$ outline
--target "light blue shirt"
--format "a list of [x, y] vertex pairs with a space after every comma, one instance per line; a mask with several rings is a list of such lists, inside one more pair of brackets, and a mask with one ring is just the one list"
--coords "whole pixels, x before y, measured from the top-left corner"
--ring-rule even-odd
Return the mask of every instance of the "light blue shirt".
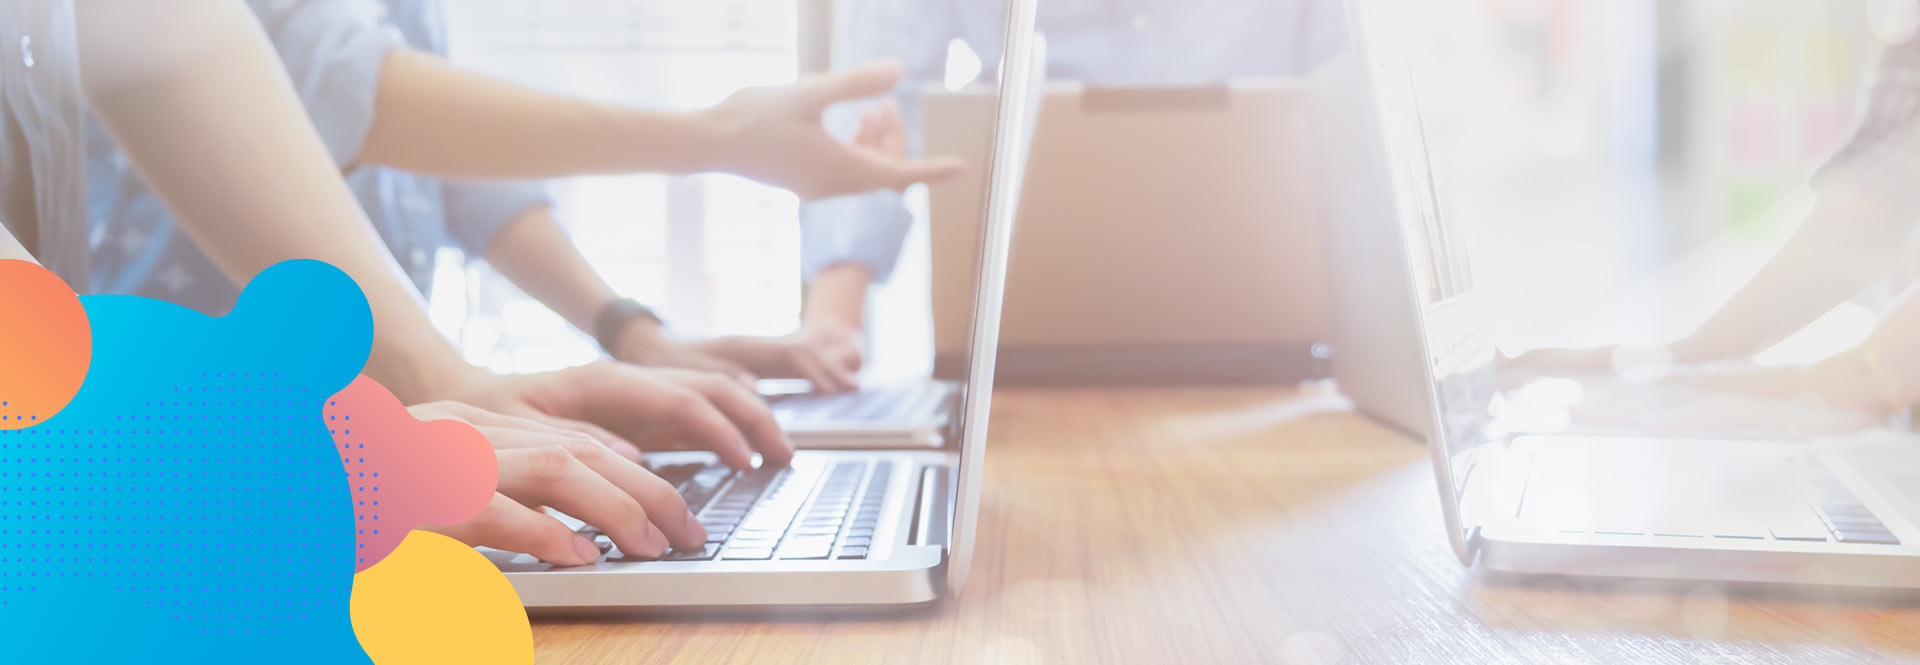
[[[1345, 17], [1338, 0], [1045, 0], [1038, 5], [1038, 28], [1048, 37], [1049, 77], [1098, 85], [1193, 85], [1219, 83], [1237, 77], [1302, 75], [1346, 47]], [[882, 58], [899, 59], [905, 72], [894, 94], [909, 129], [912, 154], [921, 154], [924, 144], [918, 93], [926, 83], [944, 80], [949, 43], [958, 38], [986, 60], [983, 68], [990, 76], [1003, 43], [1005, 2], [986, 0], [851, 0], [845, 31], [849, 42], [841, 60], [856, 65]], [[814, 202], [802, 208], [802, 266], [809, 278], [827, 266], [843, 262], [863, 264], [883, 281], [891, 274], [912, 221], [897, 192], [883, 191]], [[841, 136], [853, 135], [861, 105], [840, 105], [828, 113], [828, 126]]]
[[[404, 45], [438, 54], [445, 52], [445, 27], [439, 0], [249, 0], [249, 5], [265, 27], [329, 153], [343, 168], [358, 155], [372, 123], [381, 67], [391, 50]], [[139, 295], [174, 302], [215, 316], [227, 312], [239, 292], [198, 248], [177, 229], [170, 214], [129, 169], [105, 132], [95, 122], [89, 137], [89, 212], [92, 223], [92, 288], [93, 292]], [[349, 184], [392, 253], [423, 293], [431, 287], [432, 262], [438, 248], [456, 245], [472, 255], [483, 253], [499, 230], [520, 214], [551, 201], [541, 183], [444, 181], [382, 167], [360, 167], [347, 176]]]

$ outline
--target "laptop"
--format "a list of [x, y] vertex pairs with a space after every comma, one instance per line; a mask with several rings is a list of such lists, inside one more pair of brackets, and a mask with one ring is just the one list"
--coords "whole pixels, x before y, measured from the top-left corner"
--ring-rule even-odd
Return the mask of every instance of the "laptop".
[[788, 466], [735, 471], [720, 465], [710, 453], [684, 452], [650, 455], [645, 462], [660, 476], [675, 484], [710, 535], [704, 547], [673, 550], [655, 561], [625, 555], [594, 527], [559, 516], [601, 546], [605, 556], [590, 566], [555, 567], [523, 554], [482, 550], [500, 568], [530, 611], [591, 611], [673, 606], [725, 606], [892, 607], [933, 602], [962, 588], [973, 554], [1007, 257], [1034, 107], [1028, 98], [1041, 48], [1034, 34], [1035, 0], [1013, 0], [1008, 10], [1005, 64], [993, 153], [984, 170], [989, 174], [980, 260], [968, 372], [957, 394], [958, 413], [948, 433], [957, 446], [939, 450], [801, 450]]
[[952, 381], [928, 379], [881, 386], [863, 386], [856, 392], [833, 394], [814, 393], [806, 381], [762, 380], [757, 386], [781, 426], [796, 446], [805, 449], [851, 449], [940, 448], [945, 442], [944, 434], [959, 398], [961, 383]]
[[[1405, 380], [1424, 363], [1418, 347], [1409, 342], [1418, 315], [1410, 295], [1402, 285], [1410, 278], [1400, 243], [1396, 202], [1380, 136], [1368, 60], [1357, 46], [1331, 59], [1312, 79], [1315, 103], [1313, 124], [1322, 141], [1320, 152], [1323, 172], [1343, 177], [1322, 177], [1329, 268], [1331, 373], [1338, 388], [1363, 416], [1418, 439], [1427, 437], [1429, 418], [1424, 386]], [[1359, 150], [1351, 146], [1368, 146], [1373, 149]]]
[[1355, 112], [1371, 115], [1378, 130], [1370, 141], [1348, 147], [1377, 154], [1388, 181], [1393, 220], [1380, 242], [1401, 252], [1400, 302], [1411, 304], [1412, 324], [1407, 343], [1420, 361], [1405, 378], [1422, 392], [1426, 424], [1450, 544], [1463, 564], [1515, 573], [1920, 589], [1920, 437], [1885, 428], [1828, 437], [1790, 438], [1528, 433], [1516, 424], [1533, 419], [1509, 399], [1496, 378], [1485, 303], [1467, 258], [1459, 227], [1444, 217], [1427, 150], [1409, 61], [1393, 49], [1407, 41], [1398, 30], [1413, 12], [1396, 1], [1348, 2], [1348, 15], [1371, 103]]
[[[803, 449], [939, 448], [944, 442], [944, 434], [962, 395], [963, 382], [945, 379], [964, 375], [970, 365], [967, 347], [978, 314], [975, 303], [984, 202], [977, 194], [996, 173], [970, 171], [934, 187], [932, 197], [936, 202], [959, 198], [969, 201], [966, 217], [944, 216], [937, 202], [934, 211], [936, 257], [966, 256], [965, 278], [949, 279], [938, 271], [933, 281], [936, 353], [934, 377], [875, 386], [863, 385], [859, 391], [840, 394], [814, 394], [808, 382], [778, 379], [760, 381], [757, 386], [792, 441]], [[961, 155], [970, 163], [991, 163], [989, 151], [998, 149], [988, 137], [1005, 125], [1000, 115], [1004, 100], [994, 86], [982, 84], [957, 93], [932, 87], [923, 95], [928, 153]], [[1018, 138], [1024, 155], [1015, 166], [1010, 201], [1025, 202], [1023, 187], [1047, 89], [1044, 84], [1047, 59], [1044, 35], [1033, 35], [1023, 124]], [[940, 322], [950, 320], [959, 334], [941, 334]], [[975, 220], [961, 225], [940, 222], [955, 219]], [[961, 340], [950, 349], [942, 342]], [[961, 281], [958, 294], [948, 293]]]

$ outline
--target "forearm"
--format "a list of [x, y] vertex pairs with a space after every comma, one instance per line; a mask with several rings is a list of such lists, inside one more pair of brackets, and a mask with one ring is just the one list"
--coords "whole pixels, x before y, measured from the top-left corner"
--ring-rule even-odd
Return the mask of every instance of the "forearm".
[[1790, 336], [1855, 293], [1881, 271], [1898, 250], [1901, 225], [1887, 222], [1893, 218], [1879, 201], [1859, 191], [1838, 189], [1823, 195], [1811, 216], [1772, 259], [1696, 332], [1674, 346], [1675, 360], [1684, 364], [1750, 356]]
[[840, 262], [829, 266], [817, 273], [808, 285], [803, 314], [803, 321], [810, 325], [832, 325], [855, 330], [863, 329], [866, 298], [873, 279], [871, 271], [858, 263]]
[[22, 245], [18, 241], [4, 225], [0, 225], [0, 259], [12, 259], [38, 263], [37, 259]]
[[[550, 206], [539, 206], [517, 217], [499, 232], [485, 253], [486, 260], [521, 289], [553, 310], [578, 329], [591, 335], [598, 335], [599, 317], [603, 309], [620, 296], [587, 261], [554, 218]], [[620, 360], [640, 362], [669, 342], [662, 327], [657, 322], [635, 319], [619, 332], [613, 355]]]
[[381, 72], [374, 119], [358, 161], [449, 177], [486, 178], [538, 178], [601, 173], [656, 172], [679, 174], [709, 170], [714, 133], [699, 113], [643, 110], [595, 103], [539, 92], [460, 69], [433, 55], [409, 49], [395, 49], [387, 58]]
[[498, 233], [484, 255], [488, 262], [521, 289], [546, 305], [582, 331], [593, 331], [596, 316], [607, 303], [618, 297], [615, 292], [588, 263], [553, 217], [550, 205], [531, 209], [517, 217]]
[[413, 288], [381, 243], [330, 160], [265, 39], [244, 8], [224, 0], [184, 0], [162, 4], [130, 1], [80, 3], [84, 82], [93, 108], [128, 155], [134, 168], [177, 217], [182, 228], [232, 280], [242, 284], [276, 262], [302, 258], [326, 261], [351, 276], [367, 296], [376, 332], [366, 370], [404, 400], [418, 402], [441, 398], [477, 374], [432, 327]]

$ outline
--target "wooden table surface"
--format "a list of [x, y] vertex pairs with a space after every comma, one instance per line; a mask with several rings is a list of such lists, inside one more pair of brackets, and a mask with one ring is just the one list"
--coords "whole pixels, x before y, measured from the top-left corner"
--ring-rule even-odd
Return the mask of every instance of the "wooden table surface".
[[1591, 662], [1920, 663], [1920, 598], [1859, 599], [1794, 589], [1726, 593], [1701, 585], [1506, 577], [1461, 567], [1447, 546], [1425, 448], [1352, 414], [1344, 400], [1318, 385], [1301, 389], [1005, 390], [996, 394], [975, 569], [960, 596], [923, 610], [861, 618], [535, 620], [534, 633], [540, 663], [1224, 663]]

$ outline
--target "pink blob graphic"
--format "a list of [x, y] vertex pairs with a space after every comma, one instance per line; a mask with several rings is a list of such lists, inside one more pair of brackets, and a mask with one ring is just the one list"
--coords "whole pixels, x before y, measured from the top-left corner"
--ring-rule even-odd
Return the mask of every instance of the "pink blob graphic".
[[495, 490], [499, 470], [492, 448], [480, 432], [466, 423], [450, 420], [418, 421], [388, 390], [364, 374], [323, 404], [323, 417], [341, 457], [354, 510], [357, 545], [356, 572], [366, 570], [395, 550], [414, 527], [425, 525], [454, 525], [473, 519], [487, 506]]

